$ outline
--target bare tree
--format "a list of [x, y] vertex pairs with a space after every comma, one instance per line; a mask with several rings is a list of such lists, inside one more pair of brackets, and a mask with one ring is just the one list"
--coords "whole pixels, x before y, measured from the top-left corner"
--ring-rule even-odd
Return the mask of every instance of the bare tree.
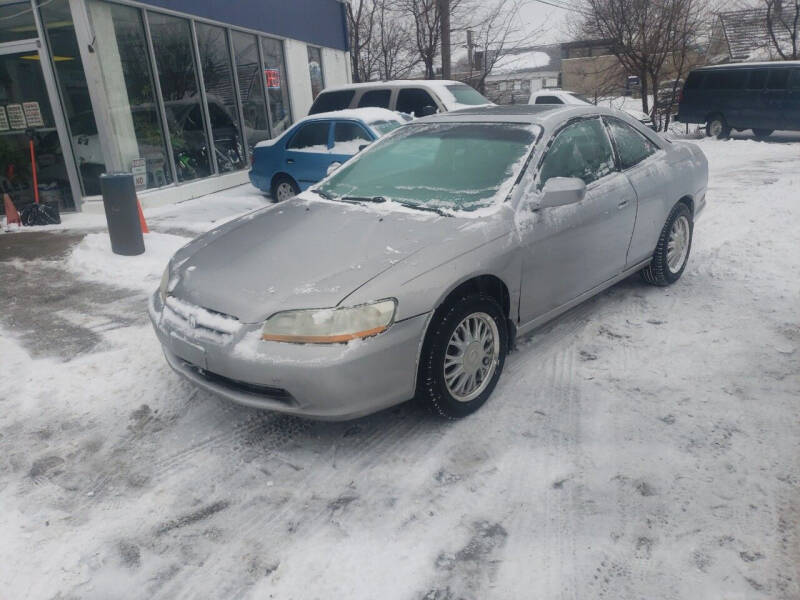
[[421, 61], [424, 66], [426, 79], [433, 79], [435, 75], [435, 62], [439, 49], [441, 30], [440, 0], [397, 0], [397, 4], [406, 15], [411, 19], [414, 41]]
[[412, 69], [420, 63], [420, 58], [416, 51], [416, 47], [409, 23], [398, 10], [393, 0], [375, 0], [378, 5], [376, 16], [376, 34], [374, 38], [374, 49], [372, 53], [377, 58], [377, 74], [380, 79], [388, 80], [406, 78]]
[[670, 71], [683, 69], [690, 49], [695, 42], [704, 19], [704, 7], [699, 0], [584, 0], [582, 11], [585, 16], [583, 23], [584, 33], [597, 39], [609, 40], [611, 51], [628, 73], [638, 75], [641, 84], [642, 110], [650, 114], [649, 93], [657, 94], [659, 83], [666, 66], [671, 62]]
[[470, 83], [480, 92], [484, 93], [486, 79], [498, 63], [515, 52], [527, 40], [535, 39], [541, 31], [522, 31], [519, 16], [521, 0], [499, 0], [494, 3], [478, 3], [470, 12], [474, 24], [471, 28], [473, 32], [472, 38], [474, 43], [473, 48], [480, 64], [470, 64]]
[[784, 0], [763, 0], [766, 6], [766, 24], [768, 33], [775, 50], [782, 60], [797, 60], [800, 56], [799, 38], [800, 28], [800, 0], [784, 2]]
[[346, 6], [352, 74], [354, 81], [369, 81], [372, 75], [371, 50], [375, 25], [375, 17], [378, 6], [373, 0], [349, 0]]

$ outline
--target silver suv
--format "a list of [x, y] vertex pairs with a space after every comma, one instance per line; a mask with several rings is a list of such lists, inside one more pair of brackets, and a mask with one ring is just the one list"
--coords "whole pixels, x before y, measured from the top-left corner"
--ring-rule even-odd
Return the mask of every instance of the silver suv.
[[409, 114], [418, 117], [426, 116], [441, 112], [448, 112], [464, 108], [493, 104], [473, 88], [461, 82], [444, 80], [396, 80], [387, 81], [351, 84], [328, 88], [318, 95], [309, 111], [309, 115], [353, 108], [378, 107]]

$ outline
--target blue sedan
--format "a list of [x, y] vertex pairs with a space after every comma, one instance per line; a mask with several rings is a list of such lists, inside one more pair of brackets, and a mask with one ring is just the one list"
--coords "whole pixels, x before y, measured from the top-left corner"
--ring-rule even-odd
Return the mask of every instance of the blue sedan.
[[341, 164], [357, 153], [363, 147], [406, 122], [405, 118], [397, 113], [382, 108], [364, 108], [317, 114], [299, 121], [278, 138], [257, 143], [253, 153], [253, 163], [249, 176], [252, 184], [264, 192], [270, 192], [274, 200], [281, 201], [288, 199], [324, 178], [331, 166]]

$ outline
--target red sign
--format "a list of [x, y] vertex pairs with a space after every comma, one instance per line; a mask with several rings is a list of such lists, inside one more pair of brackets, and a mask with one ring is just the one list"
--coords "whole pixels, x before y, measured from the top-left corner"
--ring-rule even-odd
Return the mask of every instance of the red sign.
[[265, 69], [265, 73], [266, 83], [267, 88], [281, 88], [280, 73], [278, 69]]

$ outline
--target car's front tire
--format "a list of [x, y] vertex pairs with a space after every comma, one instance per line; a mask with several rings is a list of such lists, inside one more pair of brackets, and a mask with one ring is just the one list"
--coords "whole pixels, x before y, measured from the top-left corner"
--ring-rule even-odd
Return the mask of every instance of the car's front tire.
[[271, 194], [274, 202], [281, 202], [289, 199], [300, 193], [300, 189], [297, 183], [290, 177], [286, 175], [278, 175], [273, 180], [271, 188]]
[[693, 230], [693, 220], [691, 212], [686, 204], [679, 202], [672, 209], [661, 232], [654, 254], [649, 265], [641, 271], [642, 278], [648, 283], [658, 286], [667, 286], [677, 281], [681, 276], [687, 264], [692, 242]]
[[422, 350], [417, 383], [417, 401], [439, 416], [450, 419], [462, 418], [478, 410], [492, 393], [501, 374], [508, 348], [508, 332], [503, 311], [495, 299], [485, 294], [467, 294], [448, 304], [433, 317]]
[[729, 137], [731, 132], [731, 129], [723, 115], [719, 114], [715, 114], [708, 118], [706, 125], [706, 135], [709, 137], [714, 137], [718, 139], [725, 139]]

